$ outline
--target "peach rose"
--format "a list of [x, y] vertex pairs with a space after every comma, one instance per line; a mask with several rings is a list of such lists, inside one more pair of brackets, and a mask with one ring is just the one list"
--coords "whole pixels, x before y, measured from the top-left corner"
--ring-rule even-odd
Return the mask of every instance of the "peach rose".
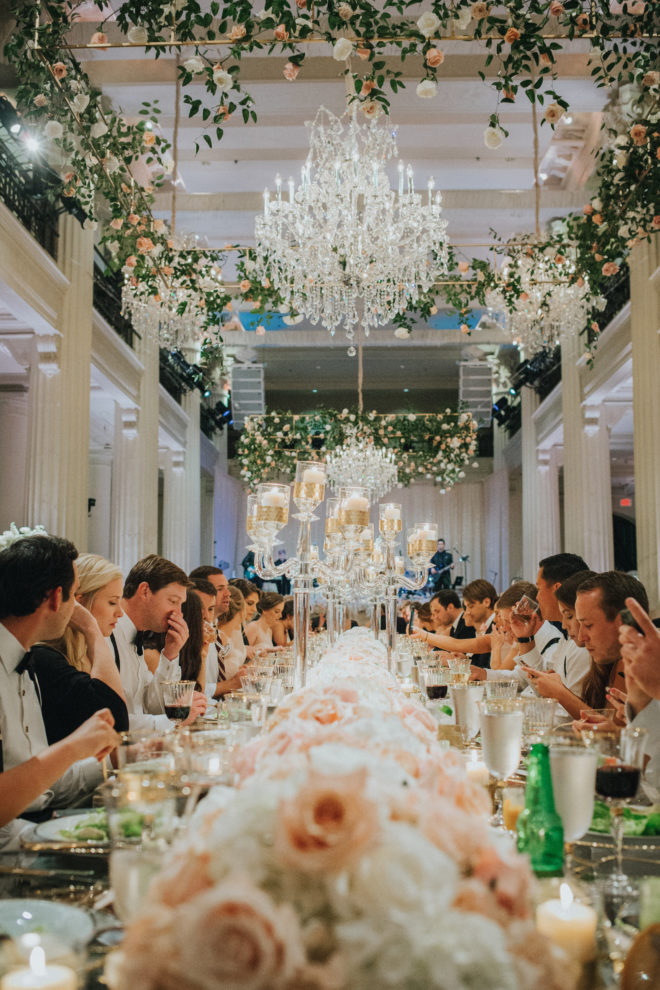
[[307, 5], [307, 0], [296, 0], [296, 6], [300, 9], [306, 9]]
[[33, 104], [39, 108], [41, 108], [47, 105], [48, 101], [47, 97], [43, 94], [39, 94], [34, 97]]
[[150, 238], [146, 237], [138, 237], [136, 242], [136, 246], [139, 252], [143, 254], [153, 250], [154, 246], [153, 242]]
[[294, 63], [289, 61], [285, 65], [283, 70], [283, 74], [285, 78], [289, 81], [294, 81], [297, 77], [299, 73], [300, 67]]
[[552, 63], [552, 59], [546, 52], [540, 54], [540, 63], [542, 66], [549, 67]]
[[562, 3], [557, 0], [552, 0], [549, 10], [552, 16], [559, 16], [564, 13], [564, 7]]
[[603, 275], [608, 276], [613, 276], [619, 272], [619, 266], [614, 262], [605, 262], [602, 267], [602, 271]]
[[598, 262], [600, 262], [604, 260], [604, 256], [598, 252], [594, 251], [594, 259]]
[[586, 216], [590, 215], [594, 212], [592, 207], [591, 204], [586, 204], [583, 208], [583, 214]]
[[483, 19], [487, 16], [489, 12], [489, 8], [487, 4], [483, 2], [477, 2], [472, 5], [471, 10], [472, 18], [479, 20]]
[[165, 222], [161, 219], [158, 218], [153, 220], [152, 225], [152, 230], [156, 232], [161, 232], [165, 227]]
[[274, 34], [275, 38], [279, 41], [286, 41], [289, 37], [289, 33], [286, 28], [284, 24], [280, 24], [275, 27]]
[[374, 89], [375, 85], [374, 80], [370, 79], [366, 79], [362, 81], [362, 86], [360, 91], [361, 95], [367, 95]]
[[470, 329], [468, 325], [464, 323], [460, 325], [460, 332], [465, 335], [467, 335], [470, 333]]
[[642, 79], [642, 83], [646, 86], [653, 87], [660, 85], [660, 72], [656, 71], [650, 71], [644, 75]]
[[67, 66], [62, 62], [60, 61], [55, 63], [52, 67], [52, 71], [55, 78], [59, 80], [63, 78], [67, 75]]
[[92, 36], [90, 40], [90, 45], [94, 46], [103, 47], [108, 45], [108, 38], [106, 34], [102, 32], [95, 32]]
[[137, 263], [137, 258], [131, 254], [124, 262], [124, 266], [130, 268], [134, 268]]
[[545, 109], [544, 114], [546, 121], [552, 125], [556, 124], [560, 120], [563, 115], [564, 111], [560, 105], [556, 103], [552, 103]]
[[651, 224], [651, 228], [654, 230], [659, 230], [660, 228], [660, 215], [655, 215], [652, 220]]
[[304, 873], [324, 873], [329, 870], [340, 870], [356, 860], [375, 839], [379, 831], [379, 813], [377, 805], [364, 795], [368, 772], [363, 769], [347, 775], [326, 775], [317, 773], [308, 779], [295, 796], [280, 803], [274, 850], [285, 864]]
[[460, 261], [458, 264], [458, 269], [460, 273], [464, 274], [468, 272], [470, 266], [468, 262], [464, 261]]
[[152, 885], [150, 899], [161, 903], [169, 907], [175, 907], [196, 897], [203, 892], [211, 888], [213, 883], [209, 870], [211, 859], [209, 852], [200, 853], [189, 851], [184, 858], [174, 858], [159, 872]]
[[[182, 979], [178, 986], [193, 984], [201, 990], [215, 990], [219, 987], [252, 990], [268, 987], [274, 988], [286, 985], [304, 961], [305, 956], [299, 924], [293, 908], [287, 904], [279, 906], [247, 878], [235, 874], [216, 887], [203, 893], [178, 909], [175, 914], [174, 951], [178, 954]], [[185, 978], [184, 974], [194, 974], [194, 979]]]
[[505, 42], [512, 44], [516, 42], [520, 39], [520, 31], [514, 27], [510, 27], [506, 32], [504, 38]]
[[151, 131], [147, 130], [144, 134], [143, 139], [143, 143], [146, 147], [150, 147], [154, 145], [156, 140], [155, 134]]
[[440, 65], [444, 62], [445, 58], [444, 52], [436, 48], [431, 48], [426, 52], [425, 60], [428, 66], [434, 68]]
[[110, 222], [111, 227], [116, 230], [120, 230], [123, 225], [123, 218], [119, 217], [114, 217]]
[[580, 14], [576, 19], [576, 25], [577, 29], [581, 32], [587, 31], [590, 27], [590, 23], [588, 15], [584, 14]]
[[244, 292], [249, 290], [251, 284], [249, 280], [245, 279], [243, 279], [240, 283], [240, 289]]
[[245, 37], [247, 32], [245, 26], [241, 24], [235, 24], [232, 29], [229, 35], [230, 40], [235, 41], [239, 40]]
[[377, 119], [381, 114], [383, 109], [380, 103], [374, 100], [365, 102], [361, 105], [361, 109], [364, 115], [367, 119]]
[[598, 225], [602, 224], [603, 220], [602, 215], [599, 213], [594, 213], [592, 217], [592, 220], [594, 224]]
[[363, 60], [367, 60], [370, 55], [370, 49], [363, 47], [358, 47], [356, 50], [356, 54]]
[[630, 130], [630, 136], [633, 142], [637, 146], [641, 146], [645, 144], [647, 139], [647, 128], [641, 124], [634, 124]]
[[140, 217], [134, 213], [130, 213], [127, 218], [128, 222], [132, 225], [134, 226], [139, 223], [140, 219]]

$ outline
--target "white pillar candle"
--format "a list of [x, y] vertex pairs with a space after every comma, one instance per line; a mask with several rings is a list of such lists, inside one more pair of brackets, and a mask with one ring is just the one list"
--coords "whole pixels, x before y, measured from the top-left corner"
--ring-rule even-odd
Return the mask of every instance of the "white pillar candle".
[[285, 493], [274, 490], [265, 492], [261, 498], [261, 505], [268, 507], [278, 507], [282, 508], [286, 506], [287, 502], [287, 494]]
[[30, 957], [30, 966], [10, 971], [3, 977], [0, 983], [0, 990], [76, 990], [78, 983], [75, 971], [70, 967], [54, 963], [46, 964], [44, 949], [37, 945], [32, 951]]
[[368, 511], [369, 507], [368, 499], [360, 496], [355, 495], [344, 499], [342, 506], [343, 510], [349, 512], [351, 511], [360, 512]]
[[562, 883], [560, 887], [560, 899], [552, 899], [540, 904], [536, 911], [536, 928], [578, 962], [584, 962], [593, 958], [596, 950], [595, 938], [597, 923], [597, 912], [588, 905], [574, 901], [572, 892], [568, 884]]
[[482, 786], [487, 787], [489, 783], [489, 772], [484, 762], [472, 756], [468, 761], [466, 765], [466, 771], [467, 779], [472, 783], [478, 784]]
[[417, 539], [425, 541], [436, 541], [436, 531], [428, 529], [420, 529], [417, 534]]
[[324, 485], [326, 481], [326, 476], [324, 471], [319, 468], [308, 468], [304, 470], [302, 477], [302, 483], [307, 484]]
[[392, 521], [396, 520], [400, 520], [401, 516], [401, 511], [400, 506], [392, 504], [388, 504], [383, 510], [381, 515], [383, 519]]

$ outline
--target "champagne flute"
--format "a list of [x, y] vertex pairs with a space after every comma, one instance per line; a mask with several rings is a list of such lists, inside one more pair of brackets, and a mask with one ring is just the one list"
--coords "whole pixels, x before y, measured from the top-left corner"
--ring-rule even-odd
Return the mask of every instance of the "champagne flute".
[[[479, 702], [481, 741], [484, 761], [491, 775], [495, 780], [495, 793], [503, 783], [517, 768], [520, 761], [522, 740], [523, 712], [520, 703], [515, 700], [486, 699]], [[496, 811], [491, 819], [491, 825], [504, 828], [501, 802], [498, 801]]]

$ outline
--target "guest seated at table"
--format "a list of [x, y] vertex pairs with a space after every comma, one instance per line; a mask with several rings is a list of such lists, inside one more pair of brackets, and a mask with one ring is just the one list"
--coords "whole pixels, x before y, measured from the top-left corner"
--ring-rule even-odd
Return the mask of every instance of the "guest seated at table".
[[463, 596], [465, 621], [477, 629], [477, 635], [472, 639], [462, 639], [452, 636], [433, 634], [422, 628], [413, 630], [413, 638], [420, 638], [441, 650], [471, 654], [472, 663], [474, 667], [486, 668], [490, 667], [490, 654], [491, 646], [490, 633], [494, 617], [494, 605], [498, 595], [493, 585], [485, 579], [475, 579], [464, 588]]
[[243, 641], [243, 630], [245, 607], [243, 596], [237, 587], [230, 586], [230, 600], [228, 609], [220, 621], [218, 631], [222, 651], [218, 653], [219, 670], [214, 686], [207, 682], [207, 695], [213, 687], [213, 697], [218, 698], [225, 694], [241, 689], [241, 676], [245, 670], [247, 648]]
[[286, 598], [284, 602], [281, 619], [277, 622], [273, 628], [273, 641], [276, 646], [288, 646], [293, 641], [294, 635], [294, 615], [293, 598]]
[[[208, 702], [203, 688], [198, 685], [204, 684], [206, 675], [206, 657], [209, 643], [215, 642], [216, 628], [211, 624], [210, 632], [205, 635], [204, 618], [204, 610], [201, 599], [193, 587], [189, 587], [187, 596], [181, 607], [181, 613], [188, 629], [188, 637], [182, 647], [179, 656], [179, 664], [181, 671], [181, 680], [194, 681], [196, 686], [189, 716], [180, 724], [185, 725], [192, 724], [198, 716], [205, 714]], [[160, 655], [165, 643], [166, 634], [146, 632], [143, 638], [143, 654], [145, 663], [152, 674], [157, 671], [160, 661]], [[215, 590], [211, 584], [210, 607], [213, 611], [215, 607]]]
[[[420, 629], [428, 633], [436, 633], [436, 625], [433, 616], [430, 602], [421, 602], [415, 605], [414, 622], [414, 630]], [[421, 637], [415, 636], [413, 631], [413, 638], [419, 638]]]
[[511, 621], [514, 610], [523, 597], [527, 597], [536, 603], [537, 590], [535, 585], [525, 581], [519, 581], [510, 586], [500, 595], [495, 604], [495, 618], [491, 634], [491, 671], [513, 671], [516, 665], [515, 661], [519, 648], [515, 634], [512, 630]]
[[24, 762], [0, 773], [0, 848], [15, 834], [28, 823], [19, 819], [14, 828], [5, 828], [59, 780], [72, 765], [91, 757], [100, 762], [118, 745], [119, 738], [113, 728], [112, 713], [107, 709], [102, 709], [85, 721], [71, 734], [58, 742], [48, 746]]
[[[35, 535], [19, 539], [0, 553], [0, 734], [2, 741], [2, 768], [9, 770], [40, 755], [49, 746], [40, 701], [40, 684], [32, 663], [31, 650], [37, 642], [56, 639], [63, 635], [74, 609], [78, 582], [76, 564], [77, 550], [68, 540], [44, 535]], [[28, 811], [41, 813], [52, 808], [67, 807], [89, 795], [103, 778], [98, 763], [95, 759], [76, 760], [77, 749], [66, 770], [28, 805]]]
[[579, 638], [579, 625], [575, 616], [575, 604], [578, 588], [589, 578], [595, 576], [595, 572], [583, 570], [573, 574], [564, 581], [554, 592], [561, 616], [562, 626], [568, 639], [562, 639], [557, 649], [553, 654], [551, 667], [547, 670], [542, 670], [540, 664], [535, 667], [536, 674], [530, 674], [527, 665], [528, 653], [524, 658], [523, 673], [533, 681], [534, 688], [543, 696], [555, 698], [571, 718], [577, 719], [585, 705], [583, 698], [583, 685], [592, 663], [590, 655]]
[[110, 636], [122, 611], [120, 605], [122, 586], [121, 573], [115, 565], [99, 556], [86, 554], [75, 559], [80, 583], [76, 596], [76, 603], [63, 636], [49, 642], [37, 644], [32, 651], [33, 662], [40, 684], [43, 716], [49, 743], [53, 743], [68, 735], [97, 710], [108, 707], [112, 713], [116, 729], [124, 732], [128, 727], [128, 716], [123, 689], [113, 653], [106, 637]]
[[651, 799], [657, 802], [660, 798], [660, 633], [636, 597], [628, 597], [625, 603], [642, 632], [624, 623], [619, 628], [619, 638], [624, 665], [627, 693], [626, 715], [630, 725], [647, 729], [646, 754], [649, 759], [644, 775]]
[[264, 592], [261, 596], [258, 607], [259, 611], [259, 617], [247, 625], [246, 630], [249, 645], [258, 648], [274, 648], [272, 633], [274, 625], [281, 619], [284, 602], [284, 597], [275, 592]]
[[[180, 679], [179, 653], [188, 636], [188, 630], [180, 608], [186, 598], [189, 583], [187, 575], [176, 565], [154, 553], [139, 561], [131, 570], [125, 580], [122, 603], [124, 614], [119, 620], [113, 635], [122, 684], [125, 692], [131, 728], [151, 727], [163, 730], [169, 729], [172, 725], [164, 712], [162, 682]], [[143, 638], [146, 631], [166, 634], [155, 674], [150, 672], [143, 655]]]
[[255, 617], [257, 613], [260, 596], [260, 591], [254, 583], [243, 578], [234, 578], [229, 581], [230, 587], [236, 587], [243, 594], [245, 609], [245, 615], [244, 624], [251, 622]]
[[459, 597], [456, 591], [452, 589], [440, 589], [430, 600], [430, 605], [432, 617], [435, 624], [435, 631], [440, 634], [448, 635], [460, 639], [467, 639], [474, 638], [476, 634], [474, 627], [466, 624], [463, 611]]

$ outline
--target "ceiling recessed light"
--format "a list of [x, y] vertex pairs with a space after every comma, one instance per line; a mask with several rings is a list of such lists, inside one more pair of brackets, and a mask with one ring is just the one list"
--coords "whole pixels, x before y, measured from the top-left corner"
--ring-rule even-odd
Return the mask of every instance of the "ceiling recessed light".
[[408, 388], [404, 388], [403, 391], [404, 393], [408, 393], [409, 391], [409, 389]]

